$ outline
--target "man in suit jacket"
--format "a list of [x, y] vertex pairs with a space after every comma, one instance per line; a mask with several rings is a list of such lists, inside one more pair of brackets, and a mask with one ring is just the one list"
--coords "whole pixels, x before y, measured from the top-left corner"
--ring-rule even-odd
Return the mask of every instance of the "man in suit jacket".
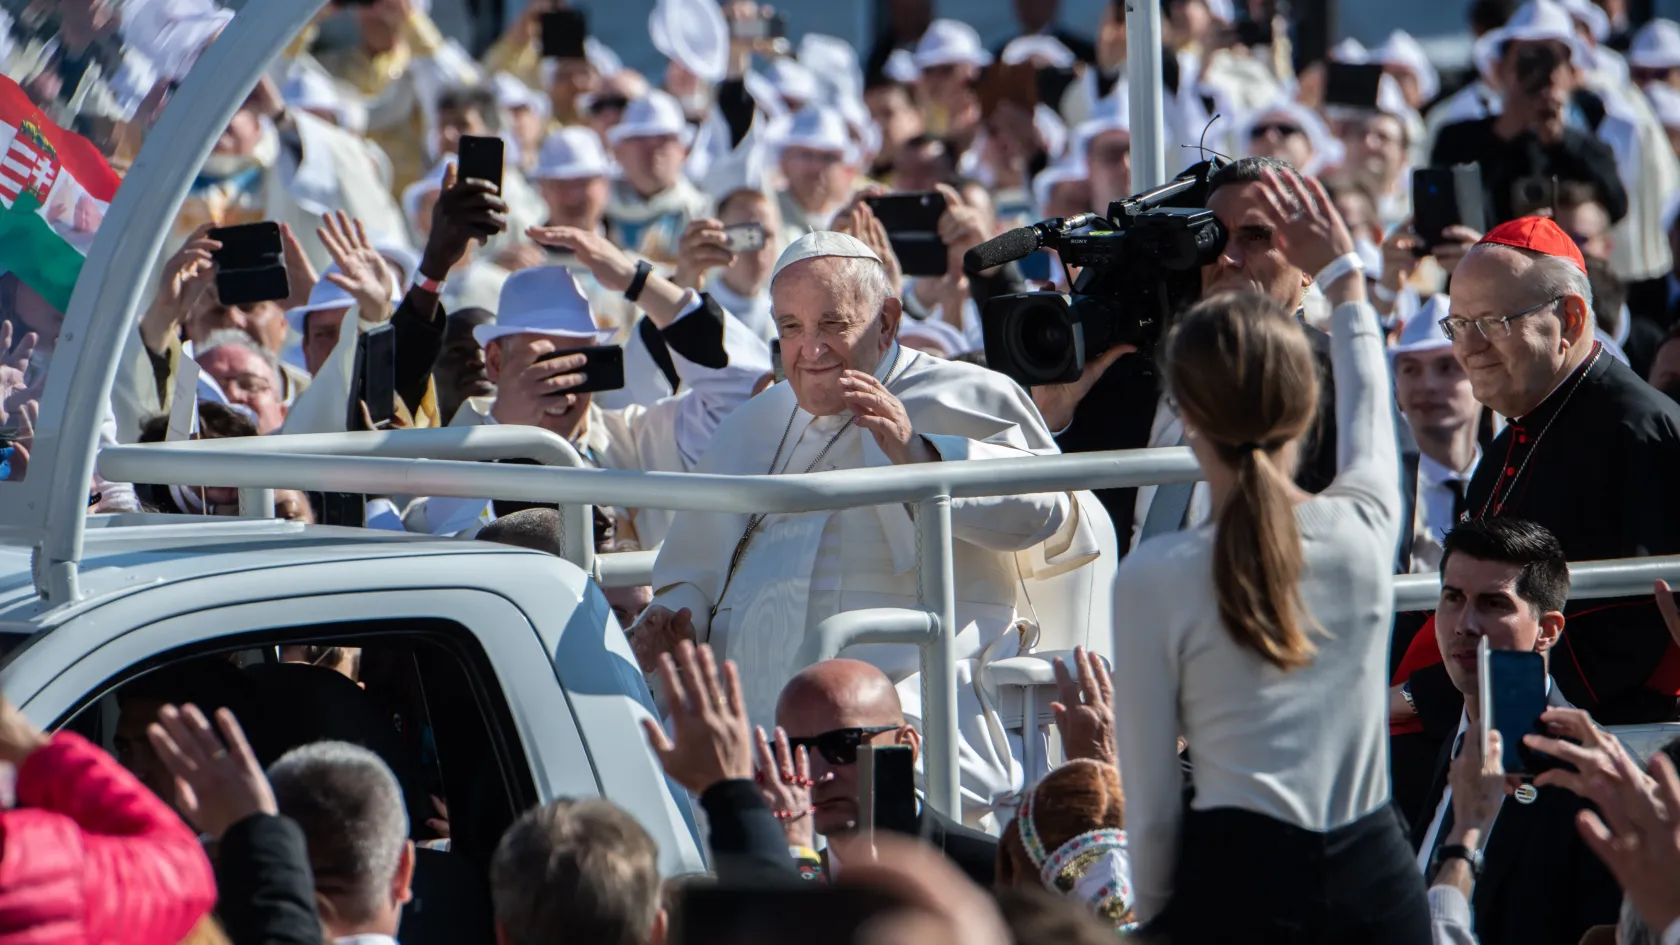
[[[1460, 738], [1445, 741], [1429, 796], [1412, 834], [1427, 881], [1447, 859], [1469, 859], [1481, 874], [1474, 891], [1475, 933], [1481, 943], [1552, 943], [1574, 945], [1591, 925], [1616, 922], [1621, 895], [1613, 878], [1580, 839], [1573, 818], [1587, 803], [1563, 787], [1527, 785], [1502, 804], [1484, 841], [1475, 848], [1446, 841], [1454, 826], [1446, 772]], [[1566, 559], [1557, 539], [1542, 527], [1520, 519], [1494, 518], [1462, 522], [1445, 537], [1442, 561], [1442, 586], [1434, 627], [1447, 674], [1465, 702], [1457, 731], [1462, 738], [1479, 738], [1482, 713], [1478, 685], [1478, 643], [1485, 636], [1493, 649], [1535, 652], [1545, 658], [1562, 632], [1569, 582]], [[1549, 703], [1554, 706], [1569, 706], [1547, 676]]]
[[[803, 745], [809, 753], [815, 831], [830, 839], [859, 830], [857, 752], [865, 745], [907, 745], [919, 755], [921, 736], [904, 718], [897, 691], [888, 677], [872, 664], [852, 659], [833, 659], [814, 664], [793, 677], [780, 694], [775, 717], [795, 751]], [[975, 883], [990, 889], [996, 873], [997, 839], [966, 827], [926, 805], [918, 803], [917, 829], [922, 839], [945, 854]], [[831, 878], [844, 869], [830, 849], [824, 865]]]

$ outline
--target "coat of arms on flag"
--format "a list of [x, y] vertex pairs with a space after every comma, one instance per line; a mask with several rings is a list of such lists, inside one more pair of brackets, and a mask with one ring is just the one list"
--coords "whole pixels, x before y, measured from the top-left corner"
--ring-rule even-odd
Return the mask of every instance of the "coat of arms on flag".
[[10, 210], [21, 195], [26, 193], [32, 195], [37, 204], [45, 204], [58, 173], [57, 155], [36, 124], [27, 120], [22, 123], [4, 155], [0, 157], [0, 203]]

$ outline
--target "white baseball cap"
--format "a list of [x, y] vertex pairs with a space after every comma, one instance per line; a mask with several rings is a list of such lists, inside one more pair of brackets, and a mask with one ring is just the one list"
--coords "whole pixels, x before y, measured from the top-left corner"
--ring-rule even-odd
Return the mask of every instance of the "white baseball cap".
[[913, 54], [909, 50], [900, 48], [892, 51], [888, 56], [882, 68], [883, 75], [897, 83], [908, 84], [915, 82], [919, 75], [919, 70]]
[[610, 166], [598, 136], [591, 128], [580, 126], [568, 126], [549, 134], [539, 149], [536, 168], [530, 174], [531, 180], [572, 180], [607, 176], [610, 172]]
[[716, 0], [658, 0], [649, 17], [649, 36], [656, 49], [669, 59], [674, 60], [703, 81], [714, 83], [722, 81], [727, 75], [730, 36], [721, 10]]
[[851, 235], [834, 231], [821, 230], [808, 233], [789, 245], [782, 253], [773, 267], [771, 282], [786, 268], [796, 263], [811, 259], [824, 257], [865, 258], [881, 262], [880, 258], [870, 247]]
[[631, 101], [625, 109], [622, 120], [608, 131], [608, 140], [612, 145], [631, 138], [673, 135], [686, 138], [691, 130], [681, 105], [676, 98], [661, 90], [653, 89], [640, 98]]
[[531, 88], [518, 78], [504, 71], [495, 74], [491, 80], [491, 86], [496, 94], [500, 107], [510, 111], [525, 108], [545, 117], [549, 115], [551, 110], [551, 103], [548, 97]]
[[508, 335], [535, 334], [551, 337], [590, 340], [597, 344], [609, 343], [616, 332], [600, 329], [594, 321], [587, 298], [573, 275], [563, 266], [545, 266], [521, 270], [510, 275], [502, 285], [497, 307], [496, 323], [478, 325], [473, 330], [473, 337], [482, 347]]
[[1680, 68], [1680, 23], [1667, 19], [1653, 19], [1640, 29], [1633, 37], [1627, 59], [1629, 65], [1636, 68], [1657, 69]]
[[1405, 31], [1396, 29], [1383, 45], [1376, 50], [1372, 58], [1381, 63], [1407, 69], [1417, 78], [1421, 95], [1425, 101], [1433, 100], [1439, 92], [1439, 73], [1418, 41]]
[[809, 70], [822, 90], [826, 100], [837, 101], [847, 97], [861, 97], [864, 87], [864, 77], [857, 53], [851, 43], [834, 36], [816, 33], [807, 33], [801, 38], [797, 56], [799, 63]]
[[938, 19], [931, 23], [915, 47], [913, 61], [918, 70], [953, 64], [967, 64], [982, 67], [991, 63], [992, 57], [983, 47], [978, 32], [971, 26], [958, 20]]
[[783, 100], [791, 100], [802, 105], [816, 103], [821, 99], [821, 90], [817, 79], [813, 72], [800, 62], [790, 58], [778, 57], [768, 62], [763, 74]]
[[814, 104], [805, 106], [793, 115], [786, 130], [777, 143], [778, 152], [788, 147], [803, 147], [818, 151], [835, 152], [846, 155], [848, 161], [855, 157], [855, 148], [851, 139], [845, 118], [837, 109]]

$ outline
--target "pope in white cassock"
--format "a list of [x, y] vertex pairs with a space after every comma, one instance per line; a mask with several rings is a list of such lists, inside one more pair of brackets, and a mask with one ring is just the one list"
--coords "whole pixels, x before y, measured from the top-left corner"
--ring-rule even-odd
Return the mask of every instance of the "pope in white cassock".
[[[1052, 436], [1026, 392], [1003, 374], [914, 351], [895, 341], [902, 311], [878, 256], [850, 235], [818, 230], [797, 240], [779, 258], [771, 280], [772, 309], [787, 377], [725, 418], [695, 472], [760, 475], [1057, 453]], [[799, 668], [801, 644], [813, 627], [836, 612], [917, 605], [916, 530], [907, 507], [895, 505], [755, 517], [729, 513], [677, 512], [653, 572], [655, 599], [630, 634], [644, 671], [684, 637], [705, 641], [738, 665], [749, 716], [756, 723], [772, 727], [778, 691]], [[971, 820], [1020, 783], [1020, 769], [994, 715], [979, 700], [974, 680], [979, 662], [1014, 655], [1017, 590], [1026, 581], [1043, 579], [1091, 561], [1097, 554], [1096, 535], [1071, 493], [953, 500], [961, 779], [966, 811]], [[898, 684], [907, 715], [920, 719], [918, 652], [908, 645], [851, 647], [845, 654], [880, 666]]]

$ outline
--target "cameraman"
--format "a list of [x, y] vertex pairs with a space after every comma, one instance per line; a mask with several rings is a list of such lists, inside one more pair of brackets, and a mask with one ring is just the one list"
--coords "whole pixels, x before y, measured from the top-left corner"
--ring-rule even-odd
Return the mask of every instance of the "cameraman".
[[[1151, 352], [1118, 345], [1087, 365], [1080, 379], [1070, 384], [1034, 387], [1031, 394], [1065, 453], [1183, 445], [1184, 427], [1160, 393], [1162, 386]], [[1202, 295], [1235, 290], [1259, 291], [1297, 312], [1316, 274], [1301, 269], [1275, 238], [1261, 182], [1266, 169], [1294, 175], [1288, 164], [1273, 158], [1243, 158], [1209, 175], [1207, 205], [1229, 233], [1218, 260], [1202, 269]], [[1206, 484], [1171, 484], [1166, 486], [1099, 490], [1095, 494], [1103, 502], [1125, 547], [1132, 547], [1147, 533], [1172, 530], [1206, 519], [1209, 509]], [[1329, 336], [1303, 324], [1313, 347], [1320, 384], [1319, 410], [1301, 453], [1294, 481], [1308, 493], [1317, 493], [1330, 484], [1336, 468], [1335, 393], [1329, 358]], [[1415, 445], [1402, 441], [1402, 454], [1416, 454]], [[1404, 514], [1413, 514], [1410, 502]]]
[[1628, 214], [1629, 202], [1612, 150], [1587, 129], [1570, 123], [1571, 110], [1597, 98], [1589, 96], [1576, 103], [1580, 77], [1574, 60], [1576, 44], [1567, 15], [1553, 25], [1537, 14], [1532, 24], [1504, 39], [1491, 75], [1502, 91], [1503, 111], [1498, 115], [1445, 126], [1439, 134], [1429, 163], [1436, 167], [1473, 163], [1480, 164], [1488, 227], [1554, 205], [1552, 178], [1589, 182], [1614, 223]]

